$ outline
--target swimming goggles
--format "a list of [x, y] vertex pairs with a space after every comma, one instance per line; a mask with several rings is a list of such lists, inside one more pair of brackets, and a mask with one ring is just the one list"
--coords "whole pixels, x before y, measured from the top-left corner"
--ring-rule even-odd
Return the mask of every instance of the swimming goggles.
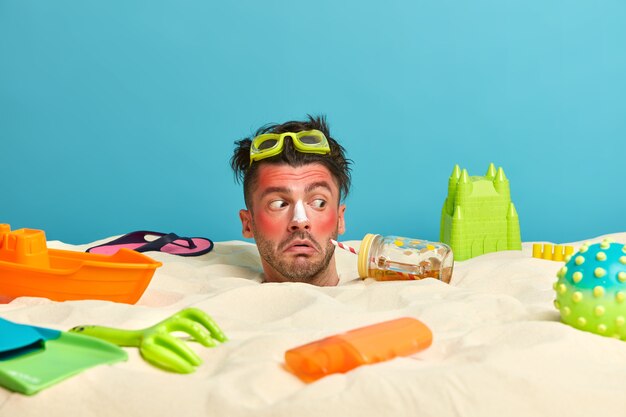
[[275, 133], [268, 133], [257, 136], [252, 141], [250, 149], [250, 163], [277, 155], [282, 152], [284, 145], [284, 138], [291, 137], [294, 148], [300, 152], [306, 153], [325, 154], [330, 153], [330, 147], [327, 139], [321, 131], [317, 130], [309, 130], [295, 133], [293, 132], [286, 132], [281, 134]]

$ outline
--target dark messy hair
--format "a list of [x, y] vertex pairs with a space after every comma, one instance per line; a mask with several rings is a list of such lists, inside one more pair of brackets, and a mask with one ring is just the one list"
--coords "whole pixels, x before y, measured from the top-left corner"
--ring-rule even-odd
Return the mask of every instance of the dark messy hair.
[[[270, 124], [259, 128], [252, 138], [245, 138], [234, 142], [236, 146], [230, 161], [231, 166], [233, 170], [237, 181], [243, 183], [245, 203], [247, 207], [251, 209], [251, 190], [256, 186], [258, 178], [258, 167], [262, 164], [287, 164], [294, 167], [298, 167], [307, 164], [318, 163], [326, 167], [330, 172], [340, 190], [340, 200], [344, 199], [349, 192], [351, 181], [351, 167], [352, 161], [345, 157], [345, 149], [334, 139], [330, 135], [328, 125], [324, 116], [315, 116], [307, 115], [308, 121], [291, 121], [281, 124]], [[294, 147], [291, 138], [285, 138], [284, 149], [280, 154], [254, 162], [250, 165], [250, 148], [253, 138], [264, 133], [280, 133], [305, 131], [315, 129], [323, 132], [329, 142], [330, 154], [319, 154], [298, 152]]]

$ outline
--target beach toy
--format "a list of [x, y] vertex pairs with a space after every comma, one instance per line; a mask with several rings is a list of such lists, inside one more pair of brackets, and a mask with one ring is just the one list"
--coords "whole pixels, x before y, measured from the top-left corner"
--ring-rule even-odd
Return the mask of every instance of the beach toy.
[[101, 364], [110, 364], [127, 359], [127, 353], [113, 344], [95, 338], [49, 329], [16, 323], [0, 318], [0, 385], [10, 390], [29, 395], [34, 394], [88, 368]]
[[69, 331], [102, 339], [120, 346], [138, 347], [143, 358], [148, 362], [162, 369], [179, 373], [192, 373], [202, 362], [201, 358], [188, 346], [181, 340], [173, 336], [169, 332], [184, 332], [206, 347], [215, 347], [218, 342], [224, 342], [228, 339], [212, 318], [202, 311], [196, 308], [187, 308], [148, 328], [139, 330], [126, 330], [100, 326], [84, 325], [74, 327]]
[[532, 249], [532, 257], [540, 259], [556, 261], [564, 262], [565, 258], [572, 255], [574, 251], [574, 247], [569, 245], [554, 245], [554, 246], [550, 243], [540, 244], [542, 243], [534, 243]]
[[142, 254], [128, 249], [122, 249], [111, 256], [63, 250], [47, 249], [45, 233], [41, 230], [31, 229], [22, 229], [11, 231], [9, 225], [3, 224], [0, 227], [0, 299], [7, 300], [22, 296], [43, 297], [58, 301], [90, 299], [98, 299], [132, 304], [137, 302], [149, 284], [156, 268], [163, 265]]
[[404, 317], [352, 330], [344, 333], [332, 336], [289, 350], [285, 354], [286, 368], [305, 382], [311, 382], [328, 375], [335, 373], [345, 373], [361, 365], [372, 364], [392, 359], [398, 356], [409, 356], [430, 346], [432, 342], [432, 333], [426, 325], [417, 319]]
[[511, 200], [509, 182], [500, 166], [496, 172], [495, 166], [491, 162], [485, 176], [469, 176], [466, 169], [461, 170], [456, 164], [448, 183], [448, 193], [442, 209], [440, 232], [440, 241], [450, 245], [458, 262], [487, 253], [506, 250], [521, 250], [521, 240], [519, 220], [515, 207]]
[[612, 243], [607, 239], [598, 244], [584, 244], [577, 253], [573, 255], [557, 273], [558, 281], [553, 285], [556, 292], [555, 307], [560, 311], [563, 322], [576, 328], [582, 330], [626, 340], [626, 245], [619, 243]]
[[449, 283], [452, 275], [454, 257], [450, 247], [442, 243], [397, 236], [383, 236], [376, 234], [366, 234], [358, 251], [350, 246], [331, 240], [333, 244], [358, 256], [357, 260], [359, 276], [363, 278], [370, 277], [380, 281], [397, 280], [417, 280], [427, 278], [434, 278]]

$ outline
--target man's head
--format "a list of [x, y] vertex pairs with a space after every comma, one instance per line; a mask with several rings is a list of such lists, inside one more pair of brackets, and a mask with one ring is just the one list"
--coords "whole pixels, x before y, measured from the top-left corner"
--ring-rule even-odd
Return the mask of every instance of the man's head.
[[[340, 203], [350, 189], [350, 161], [346, 159], [344, 149], [331, 136], [324, 118], [310, 118], [305, 122], [292, 121], [279, 125], [269, 125], [258, 130], [253, 138], [247, 138], [237, 141], [231, 164], [237, 179], [243, 182], [245, 200], [247, 209], [240, 211], [244, 237], [255, 238], [258, 247], [267, 281], [290, 281], [307, 282], [319, 285], [337, 285], [338, 279], [334, 258], [334, 247], [330, 241], [345, 231], [344, 213], [346, 207]], [[251, 164], [250, 148], [258, 152], [259, 136], [269, 134], [282, 134], [289, 132], [294, 134], [268, 136], [269, 140], [260, 146], [262, 155], [256, 154]], [[276, 141], [282, 141], [282, 150], [272, 156], [266, 157], [265, 149], [274, 144], [281, 145]]]

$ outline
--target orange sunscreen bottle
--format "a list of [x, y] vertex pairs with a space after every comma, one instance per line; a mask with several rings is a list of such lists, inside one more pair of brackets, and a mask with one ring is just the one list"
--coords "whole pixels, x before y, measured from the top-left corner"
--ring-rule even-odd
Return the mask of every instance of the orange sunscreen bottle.
[[360, 365], [376, 363], [392, 359], [398, 356], [407, 356], [415, 353], [430, 346], [432, 342], [432, 332], [425, 324], [414, 318], [404, 317], [356, 329], [340, 334], [329, 337], [289, 350], [285, 354], [285, 360], [287, 368], [305, 382], [311, 382], [330, 374], [337, 373], [344, 373]]

